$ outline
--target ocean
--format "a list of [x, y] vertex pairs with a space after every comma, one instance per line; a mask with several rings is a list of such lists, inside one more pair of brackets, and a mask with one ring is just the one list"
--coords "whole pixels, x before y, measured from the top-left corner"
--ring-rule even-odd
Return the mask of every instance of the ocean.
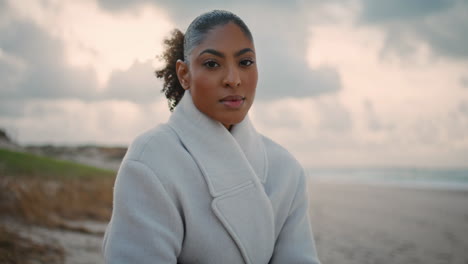
[[429, 168], [342, 168], [318, 169], [314, 168], [306, 170], [310, 180], [328, 183], [343, 184], [359, 184], [382, 185], [390, 185], [402, 187], [433, 189], [441, 189], [468, 190], [468, 168], [453, 169], [451, 168], [436, 168], [438, 169]]

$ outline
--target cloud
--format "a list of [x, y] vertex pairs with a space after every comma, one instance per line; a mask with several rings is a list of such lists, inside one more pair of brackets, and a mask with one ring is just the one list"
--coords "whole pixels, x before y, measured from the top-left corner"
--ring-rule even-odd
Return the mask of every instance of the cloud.
[[64, 61], [63, 43], [59, 40], [52, 37], [33, 23], [26, 21], [13, 21], [6, 26], [0, 28], [0, 45], [2, 52], [0, 59], [0, 71], [2, 74], [1, 87], [1, 96], [2, 100], [8, 99], [29, 98], [43, 98], [66, 97], [86, 98], [90, 99], [95, 96], [96, 86], [96, 79], [92, 69], [84, 67], [73, 67]]
[[450, 57], [441, 57], [435, 60], [428, 50], [423, 40], [415, 40], [413, 57], [410, 62], [396, 54], [382, 57], [380, 52], [386, 44], [386, 33], [371, 25], [353, 24], [354, 18], [344, 11], [337, 11], [346, 14], [337, 19], [311, 25], [308, 37], [309, 43], [307, 56], [312, 68], [322, 65], [328, 65], [339, 71], [343, 88], [335, 93], [326, 93], [314, 97], [304, 98], [279, 99], [256, 105], [253, 112], [255, 122], [260, 130], [285, 146], [307, 167], [355, 166], [465, 166], [460, 155], [466, 154], [468, 147], [468, 127], [467, 108], [468, 96], [461, 80], [466, 76], [466, 64]]
[[[44, 2], [40, 5], [36, 2], [25, 3], [9, 2], [9, 18], [0, 29], [0, 63], [2, 79], [2, 98], [78, 98], [84, 100], [98, 100], [112, 98], [146, 102], [152, 93], [157, 97], [161, 84], [154, 81], [153, 68], [150, 61], [162, 51], [162, 36], [171, 28], [164, 18], [155, 18], [159, 7], [151, 6], [146, 1], [99, 3], [115, 13], [110, 13], [105, 10], [101, 10], [91, 1], [77, 2]], [[306, 29], [306, 15], [276, 10], [274, 6], [281, 6], [279, 2], [271, 6], [272, 11], [263, 13], [264, 19], [258, 20], [258, 13], [237, 8], [240, 13], [245, 14], [245, 20], [250, 22], [256, 38], [260, 76], [257, 95], [257, 100], [266, 100], [285, 97], [297, 97], [318, 95], [324, 93], [335, 92], [341, 88], [339, 73], [331, 67], [325, 66], [310, 67], [305, 60], [304, 52], [306, 48], [304, 36]], [[190, 8], [184, 8], [190, 15], [182, 16], [171, 13], [173, 18], [178, 21], [201, 14]], [[176, 13], [176, 3], [163, 2], [159, 3]], [[86, 14], [88, 19], [75, 24], [72, 18]], [[294, 3], [288, 9], [298, 9], [300, 4]], [[147, 35], [152, 31], [156, 33], [157, 37]], [[290, 30], [289, 23], [294, 25], [294, 30]], [[202, 9], [212, 5], [208, 3]], [[123, 32], [127, 36], [122, 40]], [[26, 3], [30, 8], [24, 8]]]
[[[157, 2], [152, 0], [134, 0], [130, 1], [120, 0], [98, 0], [99, 5], [104, 8], [109, 10], [116, 11], [116, 12], [140, 5], [151, 3], [163, 7], [175, 15], [180, 14], [192, 14], [192, 18], [189, 17], [190, 21], [197, 15], [201, 14], [202, 10], [206, 10], [207, 11], [215, 9], [230, 9], [247, 4], [251, 4], [255, 6], [267, 6], [275, 8], [281, 7], [284, 11], [294, 9], [303, 4], [303, 1], [297, 0], [291, 0], [286, 3], [280, 0], [257, 0], [253, 1], [241, 0], [226, 0], [221, 2], [214, 0], [204, 0], [193, 2], [194, 1], [178, 0], [158, 0]], [[181, 15], [179, 19], [183, 19]]]
[[[294, 154], [305, 167], [323, 167], [400, 166], [443, 167], [448, 166], [466, 166], [461, 155], [468, 153], [468, 100], [464, 99], [446, 110], [438, 114], [421, 110], [417, 112], [413, 105], [413, 113], [408, 112], [408, 108], [404, 109], [408, 114], [393, 113], [383, 113], [381, 108], [385, 101], [375, 99], [364, 101], [359, 100], [360, 94], [356, 99], [361, 102], [361, 111], [357, 111], [350, 106], [349, 98], [345, 100], [336, 94], [328, 94], [317, 97], [300, 99], [295, 98], [281, 99], [272, 101], [256, 102], [250, 114], [255, 125], [258, 130], [282, 145]], [[393, 110], [399, 106], [391, 106]]]
[[341, 87], [340, 77], [338, 72], [334, 68], [321, 65], [311, 69], [306, 60], [306, 43], [299, 44], [297, 48], [291, 43], [301, 36], [302, 41], [306, 42], [303, 37], [306, 31], [304, 28], [304, 32], [297, 32], [294, 37], [279, 37], [282, 35], [281, 31], [268, 31], [260, 30], [256, 37], [256, 47], [259, 72], [259, 80], [257, 88], [257, 99], [264, 100], [276, 99], [286, 97], [293, 97], [316, 96], [325, 93], [332, 93], [338, 91]]
[[157, 98], [161, 97], [160, 92], [162, 88], [162, 82], [155, 77], [152, 61], [148, 61], [143, 63], [136, 61], [134, 63], [129, 69], [125, 71], [115, 70], [111, 75], [106, 88], [100, 97], [125, 100], [142, 103], [145, 103], [153, 101]]
[[87, 102], [74, 99], [59, 99], [53, 100], [35, 99], [16, 101], [16, 108], [8, 107], [7, 110], [16, 109], [22, 109], [14, 114], [8, 113], [4, 115], [0, 106], [0, 123], [3, 128], [13, 132], [14, 136], [23, 144], [92, 144], [127, 145], [141, 132], [151, 128], [158, 124], [166, 121], [169, 116], [169, 112], [166, 101], [161, 98], [145, 104], [137, 104], [132, 102], [120, 100], [106, 100]]
[[[239, 14], [249, 26], [254, 36], [259, 72], [259, 81], [257, 89], [257, 99], [264, 100], [270, 100], [288, 97], [302, 98], [308, 96], [316, 96], [329, 93], [334, 93], [341, 89], [341, 82], [339, 74], [334, 67], [327, 65], [318, 65], [312, 66], [307, 63], [308, 30], [310, 11], [302, 4], [295, 2], [288, 5], [286, 11], [281, 7], [287, 3], [277, 3], [271, 6], [260, 4], [256, 2], [247, 7], [241, 5], [232, 11]], [[264, 10], [260, 15], [257, 10]]]
[[21, 117], [25, 115], [24, 108], [22, 104], [23, 103], [22, 101], [14, 100], [3, 100], [0, 105], [0, 118], [4, 117], [7, 118], [16, 118]]
[[[339, 73], [331, 67], [323, 66], [312, 68], [308, 65], [304, 55], [306, 50], [306, 41], [308, 13], [300, 8], [304, 6], [301, 1], [286, 2], [278, 1], [226, 1], [221, 4], [214, 1], [199, 1], [195, 2], [179, 1], [159, 1], [156, 5], [160, 6], [167, 10], [178, 28], [184, 31], [191, 21], [197, 16], [204, 12], [214, 9], [227, 9], [241, 16], [253, 33], [255, 41], [259, 71], [259, 82], [256, 99], [267, 100], [285, 97], [298, 97], [319, 95], [319, 94], [335, 92], [341, 88]], [[145, 0], [125, 1], [110, 1], [102, 0], [98, 3], [104, 8], [117, 12], [131, 8], [151, 2]]]
[[39, 2], [34, 0], [25, 0], [23, 1], [9, 1], [8, 15], [9, 19], [6, 19], [5, 24], [18, 20], [30, 22], [45, 32], [53, 38], [62, 42], [63, 61], [72, 66], [91, 68], [95, 73], [99, 89], [103, 89], [112, 71], [116, 70], [125, 71], [136, 61], [143, 62], [154, 59], [156, 54], [160, 53], [162, 49], [162, 39], [173, 26], [163, 9], [150, 5], [142, 5], [115, 13], [101, 9], [94, 0], [72, 1], [68, 0], [60, 1], [53, 1], [47, 0]]
[[[419, 9], [420, 1], [410, 3], [399, 1], [391, 3], [347, 0], [295, 2], [217, 2], [145, 1], [28, 1], [0, 1], [11, 11], [0, 10], [0, 123], [10, 131], [23, 143], [84, 143], [127, 144], [142, 131], [167, 120], [169, 113], [166, 100], [159, 92], [161, 84], [154, 76], [153, 58], [161, 51], [160, 42], [166, 31], [175, 25], [183, 30], [194, 17], [209, 8], [226, 8], [240, 15], [250, 27], [254, 35], [260, 72], [257, 99], [250, 114], [258, 130], [286, 147], [307, 167], [351, 166], [465, 166], [468, 152], [468, 124], [467, 63], [464, 49], [466, 4], [460, 1], [430, 2]], [[87, 20], [80, 19], [87, 13]]]
[[[355, 126], [352, 115], [336, 94], [329, 94], [316, 97], [298, 98], [289, 98], [266, 101], [255, 102], [251, 115], [258, 130], [284, 145], [293, 152], [297, 154], [300, 159], [305, 159], [303, 150], [315, 154], [325, 150], [328, 151], [337, 147], [345, 148], [350, 145], [354, 145], [351, 136]], [[310, 165], [309, 161], [304, 163]]]
[[460, 82], [463, 88], [468, 88], [468, 76], [463, 76], [460, 78]]
[[374, 108], [374, 104], [369, 100], [365, 99], [363, 103], [364, 111], [364, 117], [367, 123], [367, 128], [371, 131], [373, 131], [378, 132], [383, 130], [387, 130], [390, 132], [394, 129], [394, 125], [392, 124], [384, 124], [383, 122], [376, 112]]
[[329, 97], [325, 96], [316, 101], [316, 110], [319, 114], [320, 118], [320, 122], [317, 128], [323, 131], [327, 131], [329, 133], [345, 134], [350, 132], [353, 128], [353, 122], [349, 110], [336, 98], [331, 96]]
[[0, 93], [5, 94], [10, 94], [15, 93], [15, 89], [19, 84], [21, 80], [26, 69], [26, 66], [24, 62], [18, 58], [4, 53], [0, 45], [0, 76], [1, 84]]
[[[77, 99], [87, 101], [118, 99], [146, 103], [152, 99], [158, 97], [161, 84], [155, 79], [153, 62], [156, 54], [163, 49], [159, 44], [169, 26], [162, 16], [156, 16], [157, 11], [146, 7], [124, 12], [118, 15], [111, 15], [96, 9], [90, 1], [83, 1], [70, 7], [62, 2], [44, 2], [38, 3], [33, 1], [29, 3], [10, 2], [2, 12], [8, 13], [0, 21], [0, 100], [39, 99], [58, 98]], [[73, 17], [85, 12], [89, 19], [76, 24], [73, 23]], [[103, 73], [106, 80], [101, 80]], [[88, 23], [100, 24], [95, 26]], [[124, 36], [125, 40], [120, 39]]]
[[411, 55], [414, 49], [414, 44], [420, 41], [425, 42], [436, 56], [447, 56], [454, 59], [465, 60], [468, 58], [468, 50], [465, 45], [468, 41], [468, 2], [463, 0], [427, 1], [420, 0], [416, 1], [386, 1], [362, 0], [362, 11], [360, 19], [361, 23], [376, 26], [385, 30], [387, 44], [384, 51], [389, 52], [396, 52], [403, 56]]
[[0, 10], [4, 11], [5, 10], [7, 9], [7, 0], [0, 0]]
[[362, 0], [363, 11], [362, 12], [362, 19], [371, 23], [379, 23], [398, 20], [413, 20], [428, 16], [450, 8], [455, 4], [456, 0], [415, 0], [411, 1], [399, 0], [392, 1], [378, 0]]

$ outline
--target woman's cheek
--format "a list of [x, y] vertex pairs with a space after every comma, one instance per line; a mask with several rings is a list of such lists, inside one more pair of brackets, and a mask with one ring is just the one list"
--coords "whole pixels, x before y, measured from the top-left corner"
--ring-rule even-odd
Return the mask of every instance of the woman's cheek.
[[209, 93], [210, 91], [214, 91], [212, 90], [217, 87], [215, 78], [214, 77], [215, 74], [204, 74], [200, 79], [199, 77], [196, 83], [197, 87]]

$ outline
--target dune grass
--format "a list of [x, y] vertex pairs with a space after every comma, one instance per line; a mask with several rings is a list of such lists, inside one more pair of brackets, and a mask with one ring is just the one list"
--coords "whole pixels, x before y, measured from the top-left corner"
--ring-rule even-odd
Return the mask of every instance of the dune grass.
[[74, 220], [85, 219], [106, 221], [109, 217], [112, 205], [112, 188], [115, 177], [115, 172], [62, 160], [56, 160], [51, 158], [7, 150], [0, 149], [0, 209], [3, 215], [13, 216], [30, 223], [48, 226], [54, 225], [52, 219], [70, 219]]
[[31, 177], [40, 177], [44, 179], [49, 179], [53, 178], [58, 179], [69, 179], [103, 177], [115, 176], [115, 172], [108, 170], [93, 167], [68, 161], [52, 159], [52, 158], [25, 153], [12, 151], [4, 149], [0, 149], [0, 176]]
[[[7, 150], [0, 148], [0, 263], [28, 263], [32, 259], [37, 260], [39, 255], [49, 260], [41, 261], [33, 263], [63, 263], [64, 251], [56, 245], [43, 245], [16, 234], [7, 223], [13, 221], [28, 226], [36, 226], [80, 232], [93, 233], [85, 228], [68, 225], [67, 220], [82, 220], [109, 221], [112, 210], [113, 185], [116, 173], [112, 171], [92, 167], [67, 161], [57, 160], [51, 158]], [[34, 253], [33, 255], [20, 253], [25, 251]], [[52, 256], [42, 252], [55, 252]]]

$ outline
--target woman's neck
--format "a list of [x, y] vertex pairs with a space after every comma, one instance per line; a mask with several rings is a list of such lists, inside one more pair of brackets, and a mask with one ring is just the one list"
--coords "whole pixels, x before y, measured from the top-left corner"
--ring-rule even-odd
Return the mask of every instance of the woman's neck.
[[223, 124], [223, 125], [228, 131], [232, 131], [231, 130], [233, 126], [232, 124], [230, 125]]

